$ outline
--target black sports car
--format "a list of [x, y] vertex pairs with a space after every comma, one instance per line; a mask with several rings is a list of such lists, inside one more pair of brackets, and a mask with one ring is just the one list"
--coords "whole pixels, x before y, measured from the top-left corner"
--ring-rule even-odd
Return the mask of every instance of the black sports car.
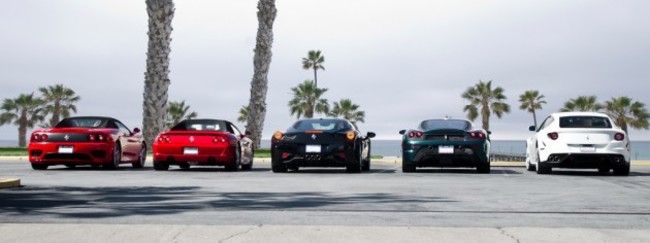
[[318, 119], [303, 119], [298, 121], [290, 127], [284, 132], [279, 131], [274, 134], [271, 143], [272, 167], [273, 172], [285, 172], [289, 169], [296, 170], [300, 167], [346, 167], [347, 172], [352, 172], [356, 173], [370, 170], [370, 151], [371, 145], [370, 138], [374, 137], [376, 133], [368, 132], [364, 137], [348, 120], [335, 118], [322, 118]]

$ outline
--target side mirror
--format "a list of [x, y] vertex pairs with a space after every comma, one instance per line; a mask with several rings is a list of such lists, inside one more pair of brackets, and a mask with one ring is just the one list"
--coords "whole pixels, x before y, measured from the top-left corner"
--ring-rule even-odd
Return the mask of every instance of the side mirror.
[[245, 135], [248, 136], [252, 135], [253, 134], [249, 131], [245, 131]]
[[377, 135], [373, 132], [368, 132], [366, 136], [368, 138], [373, 138]]
[[136, 128], [133, 129], [133, 134], [137, 134], [141, 132], [141, 130], [140, 129], [136, 127]]
[[401, 130], [400, 129], [399, 134], [404, 135], [406, 131], [407, 130]]
[[491, 131], [487, 131], [487, 134], [490, 135], [493, 133]]
[[533, 125], [534, 126], [529, 126], [529, 131], [536, 131], [536, 127]]

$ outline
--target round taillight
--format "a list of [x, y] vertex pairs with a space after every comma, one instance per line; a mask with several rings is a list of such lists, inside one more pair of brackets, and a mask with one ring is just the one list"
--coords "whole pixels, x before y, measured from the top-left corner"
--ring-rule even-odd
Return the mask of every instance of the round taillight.
[[158, 137], [157, 140], [159, 142], [163, 142], [163, 138], [162, 137]]
[[416, 137], [420, 138], [424, 135], [423, 134], [421, 131], [417, 131], [415, 135], [416, 135]]
[[356, 134], [352, 131], [348, 131], [346, 134], [346, 138], [349, 140], [353, 140], [356, 136]]
[[273, 138], [277, 140], [281, 140], [283, 136], [283, 133], [280, 131], [276, 131], [273, 136]]
[[98, 142], [99, 141], [106, 141], [106, 136], [105, 136], [101, 134], [97, 135]]
[[558, 139], [559, 136], [557, 132], [550, 132], [552, 133], [548, 133], [547, 135], [550, 139], [554, 140]]
[[41, 136], [41, 140], [44, 141], [48, 139], [48, 135], [46, 134], [42, 134]]
[[413, 138], [415, 135], [415, 133], [413, 132], [409, 132], [408, 135], [409, 138]]
[[624, 140], [625, 136], [623, 133], [617, 133], [614, 135], [614, 139], [618, 141], [620, 141]]
[[89, 134], [88, 136], [88, 140], [91, 141], [95, 141], [96, 140], [96, 136], [93, 134]]
[[171, 138], [166, 136], [164, 139], [166, 142], [170, 142], [171, 139], [169, 139]]

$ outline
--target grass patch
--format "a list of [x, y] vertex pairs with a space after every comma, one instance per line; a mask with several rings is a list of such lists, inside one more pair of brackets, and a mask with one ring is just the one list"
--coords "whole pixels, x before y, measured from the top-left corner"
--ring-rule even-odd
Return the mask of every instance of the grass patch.
[[257, 158], [271, 158], [271, 150], [269, 149], [256, 149], [254, 152], [254, 157]]
[[0, 147], [0, 156], [26, 156], [27, 154], [27, 148], [25, 147]]

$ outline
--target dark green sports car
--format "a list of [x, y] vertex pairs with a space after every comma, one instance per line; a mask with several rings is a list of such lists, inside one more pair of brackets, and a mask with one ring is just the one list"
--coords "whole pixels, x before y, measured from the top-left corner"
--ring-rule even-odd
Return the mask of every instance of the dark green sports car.
[[460, 119], [431, 119], [422, 121], [417, 130], [401, 130], [399, 133], [403, 135], [402, 144], [402, 168], [403, 172], [415, 172], [416, 167], [476, 167], [478, 173], [490, 173], [490, 145], [489, 132], [475, 127], [471, 121]]

